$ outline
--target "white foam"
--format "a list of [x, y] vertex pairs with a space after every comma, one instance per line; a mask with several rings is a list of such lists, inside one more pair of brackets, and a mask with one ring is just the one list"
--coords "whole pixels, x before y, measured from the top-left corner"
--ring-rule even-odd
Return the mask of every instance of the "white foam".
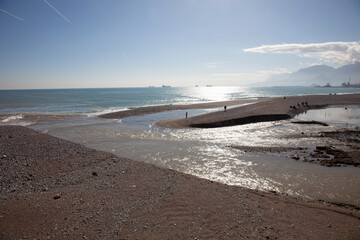
[[20, 115], [11, 116], [4, 119], [0, 121], [0, 122], [5, 123], [11, 122], [21, 119], [23, 119], [24, 116], [22, 114], [18, 114]]
[[129, 108], [111, 108], [107, 109], [100, 111], [88, 113], [86, 113], [86, 116], [90, 118], [93, 117], [97, 117], [104, 114], [115, 112], [119, 112], [129, 110]]
[[33, 124], [36, 122], [26, 121], [22, 119], [24, 119], [24, 115], [23, 114], [19, 114], [17, 115], [13, 115], [5, 118], [1, 120], [0, 119], [0, 124], [5, 125], [11, 125], [28, 126]]

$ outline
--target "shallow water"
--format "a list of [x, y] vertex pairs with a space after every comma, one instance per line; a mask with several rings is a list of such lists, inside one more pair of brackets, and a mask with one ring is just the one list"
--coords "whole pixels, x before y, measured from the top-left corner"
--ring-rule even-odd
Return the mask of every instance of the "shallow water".
[[[273, 122], [259, 123], [213, 129], [168, 129], [160, 128], [154, 125], [155, 121], [173, 118], [184, 117], [187, 111], [190, 116], [207, 112], [213, 110], [186, 110], [186, 111], [174, 111], [126, 118], [121, 120], [102, 119], [85, 115], [69, 115], [25, 116], [21, 121], [37, 122], [30, 127], [35, 129], [97, 149], [115, 153], [119, 156], [150, 163], [223, 183], [262, 190], [273, 190], [292, 195], [346, 203], [360, 206], [360, 193], [358, 186], [360, 182], [360, 168], [351, 167], [331, 168], [294, 160], [288, 157], [289, 153], [248, 153], [228, 147], [230, 145], [267, 146], [313, 147], [320, 142], [318, 138], [283, 138], [284, 135], [295, 135], [302, 132], [309, 133], [340, 128], [345, 125], [337, 124], [332, 124], [328, 127], [313, 125], [302, 125], [292, 124], [288, 120]], [[305, 116], [312, 120], [320, 120], [310, 118], [310, 110]], [[298, 117], [303, 120], [303, 115]], [[336, 140], [327, 139], [331, 142]]]
[[346, 106], [342, 107], [330, 107], [325, 109], [311, 110], [297, 116], [296, 119], [299, 120], [313, 120], [323, 122], [340, 127], [353, 128], [360, 127], [360, 107], [356, 106]]

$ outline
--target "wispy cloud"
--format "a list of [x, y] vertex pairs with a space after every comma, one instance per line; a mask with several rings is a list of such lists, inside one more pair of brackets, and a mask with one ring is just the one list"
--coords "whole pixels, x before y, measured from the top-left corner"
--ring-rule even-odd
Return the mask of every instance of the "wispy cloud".
[[43, 1], [49, 6], [56, 12], [65, 20], [72, 25], [73, 25], [71, 21], [69, 20], [61, 13], [54, 7], [46, 0]]
[[21, 21], [23, 21], [25, 20], [17, 16], [2, 9], [0, 9], [0, 11], [4, 12], [4, 13], [17, 19]]
[[316, 58], [324, 62], [329, 62], [341, 64], [348, 64], [360, 61], [360, 42], [326, 42], [324, 43], [296, 44], [287, 44], [269, 45], [265, 45], [258, 47], [244, 49], [245, 52], [270, 53], [281, 53], [294, 54], [303, 57], [309, 57]]
[[273, 70], [268, 70], [258, 71], [254, 73], [219, 73], [213, 74], [211, 75], [226, 80], [230, 80], [247, 83], [261, 82], [267, 80], [270, 76], [278, 74], [289, 73], [291, 72], [287, 69], [282, 68], [278, 68]]
[[204, 65], [206, 68], [213, 69], [218, 68], [218, 67], [231, 62], [227, 61], [220, 61], [218, 62], [210, 62], [204, 63]]

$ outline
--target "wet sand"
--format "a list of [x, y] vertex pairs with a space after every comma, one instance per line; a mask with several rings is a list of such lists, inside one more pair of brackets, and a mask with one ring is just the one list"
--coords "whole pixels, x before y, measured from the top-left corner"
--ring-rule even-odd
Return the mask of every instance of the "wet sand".
[[258, 99], [238, 99], [240, 100], [226, 101], [213, 102], [193, 104], [179, 105], [163, 105], [155, 106], [141, 107], [123, 111], [109, 113], [98, 116], [100, 117], [110, 119], [118, 119], [135, 116], [139, 116], [156, 113], [170, 111], [179, 110], [202, 109], [206, 109], [217, 108], [225, 106], [231, 106], [250, 103], [257, 102], [260, 100]]
[[157, 239], [305, 239], [360, 239], [360, 208], [293, 198], [272, 193], [261, 192], [214, 182], [136, 161], [118, 157], [112, 154], [91, 149], [19, 126], [0, 126], [0, 150], [1, 176], [0, 187], [0, 239]]
[[134, 116], [137, 116], [161, 112], [177, 110], [217, 108], [227, 106], [242, 105], [244, 106], [234, 107], [225, 111], [220, 111], [208, 113], [188, 118], [174, 119], [160, 121], [156, 123], [157, 126], [167, 128], [211, 128], [231, 126], [252, 123], [290, 119], [299, 114], [312, 109], [319, 109], [332, 106], [360, 105], [360, 94], [345, 94], [343, 95], [315, 95], [291, 96], [272, 98], [242, 99], [231, 101], [203, 103], [183, 105], [169, 105], [142, 107], [129, 110], [105, 114], [98, 116], [103, 118], [118, 119]]
[[259, 99], [256, 103], [233, 108], [226, 111], [214, 112], [196, 116], [189, 118], [165, 120], [156, 123], [157, 126], [168, 128], [189, 128], [193, 127], [198, 128], [210, 128], [230, 126], [259, 122], [272, 121], [290, 119], [299, 114], [307, 111], [307, 110], [324, 108], [330, 106], [360, 105], [360, 94], [347, 94], [343, 95], [317, 95], [295, 96], [291, 96], [279, 98], [269, 98]]

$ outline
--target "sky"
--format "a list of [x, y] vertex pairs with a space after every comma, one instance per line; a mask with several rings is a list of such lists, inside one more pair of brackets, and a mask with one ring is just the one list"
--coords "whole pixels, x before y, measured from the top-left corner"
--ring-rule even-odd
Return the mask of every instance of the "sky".
[[287, 73], [318, 64], [324, 64], [335, 67], [360, 61], [360, 0], [354, 0], [142, 0], [0, 0], [0, 89], [98, 88], [117, 87], [141, 87], [166, 85], [177, 86], [213, 85], [218, 86], [241, 86], [264, 81], [274, 74]]

